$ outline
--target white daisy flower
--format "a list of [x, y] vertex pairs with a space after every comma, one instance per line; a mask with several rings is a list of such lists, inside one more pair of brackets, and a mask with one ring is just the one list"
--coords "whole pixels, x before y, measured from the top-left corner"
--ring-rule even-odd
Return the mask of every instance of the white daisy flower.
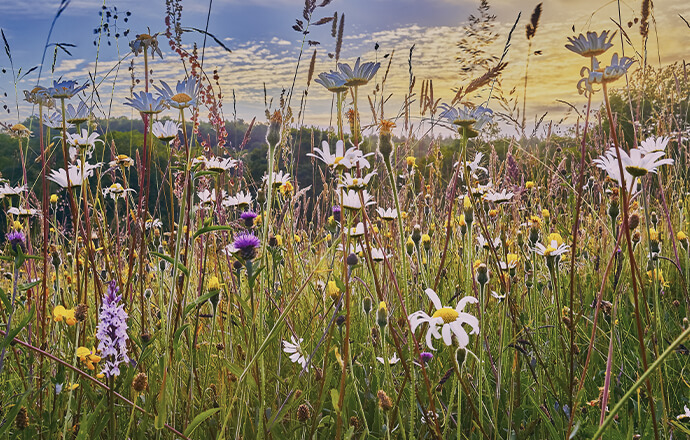
[[88, 163], [84, 164], [83, 175], [81, 161], [77, 160], [76, 165], [69, 165], [67, 172], [63, 168], [56, 170], [52, 170], [50, 174], [47, 178], [64, 188], [71, 187], [80, 186], [84, 180], [93, 175], [94, 171], [103, 164], [99, 163], [92, 165]]
[[569, 43], [565, 45], [566, 48], [585, 57], [592, 57], [600, 55], [614, 45], [611, 42], [616, 32], [613, 32], [609, 37], [608, 30], [603, 32], [600, 36], [595, 32], [587, 32], [586, 36], [580, 33], [578, 37], [568, 37]]
[[396, 219], [397, 217], [397, 210], [394, 208], [390, 208], [386, 209], [381, 207], [377, 207], [376, 211], [383, 220], [391, 221]]
[[[363, 208], [362, 203], [360, 199], [360, 192], [353, 190], [348, 190], [347, 192], [343, 192], [342, 199], [340, 202], [343, 207], [353, 210], [358, 210]], [[374, 197], [365, 190], [361, 192], [364, 203], [364, 207], [375, 204]], [[337, 194], [340, 199], [340, 192], [337, 192]]]
[[513, 192], [510, 192], [505, 189], [499, 192], [492, 191], [488, 193], [483, 196], [483, 200], [493, 202], [498, 204], [508, 202], [513, 198], [514, 194]]
[[547, 246], [545, 246], [541, 243], [536, 243], [534, 250], [537, 254], [547, 257], [557, 257], [569, 251], [570, 246], [565, 244], [560, 244], [560, 246], [556, 240], [551, 240]]
[[331, 154], [329, 142], [325, 140], [322, 143], [322, 149], [314, 148], [314, 152], [317, 154], [307, 153], [307, 156], [315, 158], [320, 160], [330, 167], [335, 168], [344, 156], [344, 144], [342, 140], [337, 140], [335, 148], [335, 153]]
[[236, 167], [238, 162], [237, 160], [230, 158], [223, 158], [215, 156], [205, 160], [205, 166], [207, 170], [219, 173], [225, 172], [230, 170]]
[[7, 213], [21, 217], [29, 217], [37, 215], [40, 215], [40, 211], [36, 209], [30, 208], [24, 208], [12, 207], [8, 209]]
[[477, 299], [471, 296], [466, 296], [459, 301], [455, 308], [447, 307], [443, 307], [437, 293], [428, 287], [425, 292], [437, 310], [430, 316], [423, 310], [417, 311], [408, 316], [413, 334], [419, 325], [426, 323], [429, 325], [426, 336], [426, 344], [431, 350], [435, 350], [432, 343], [433, 338], [438, 339], [442, 338], [444, 343], [448, 346], [452, 345], [452, 335], [456, 335], [460, 347], [465, 348], [469, 343], [469, 337], [467, 332], [462, 325], [466, 324], [473, 328], [469, 334], [479, 334], [479, 320], [471, 314], [463, 312], [465, 305], [477, 303]]
[[[392, 357], [388, 359], [388, 361], [389, 365], [393, 365], [398, 363], [400, 360], [400, 359], [397, 355], [397, 353], [394, 353]], [[385, 365], [385, 361], [383, 357], [376, 357], [377, 361]]]
[[250, 205], [253, 201], [252, 197], [250, 193], [245, 193], [244, 191], [240, 191], [234, 196], [230, 196], [224, 199], [222, 203], [225, 207], [243, 206]]
[[301, 344], [303, 341], [302, 337], [296, 340], [294, 336], [291, 336], [291, 343], [287, 341], [283, 340], [283, 351], [288, 354], [290, 359], [293, 363], [297, 363], [303, 367], [301, 368], [305, 368], [307, 364], [307, 357], [303, 351]]
[[152, 133], [160, 140], [164, 142], [170, 142], [176, 138], [178, 133], [180, 129], [180, 124], [169, 120], [164, 122], [157, 121], [153, 123], [152, 128]]
[[[290, 173], [285, 173], [281, 170], [277, 173], [273, 171], [272, 180], [272, 187], [279, 187], [286, 183], [290, 180]], [[264, 175], [263, 180], [264, 184], [268, 184], [268, 175]]]
[[639, 150], [645, 154], [653, 153], [656, 152], [665, 151], [668, 143], [670, 139], [669, 137], [652, 137], [654, 136], [648, 138], [640, 143]]
[[366, 188], [369, 183], [374, 176], [378, 173], [374, 171], [362, 177], [353, 176], [349, 173], [344, 173], [344, 174], [339, 185], [348, 189], [362, 189]]

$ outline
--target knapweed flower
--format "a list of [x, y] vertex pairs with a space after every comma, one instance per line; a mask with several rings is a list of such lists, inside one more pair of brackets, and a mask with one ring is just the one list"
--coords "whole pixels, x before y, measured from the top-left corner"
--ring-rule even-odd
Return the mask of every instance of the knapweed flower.
[[171, 88], [165, 81], [161, 81], [162, 87], [154, 86], [154, 87], [169, 106], [179, 109], [196, 106], [199, 87], [199, 81], [195, 78], [188, 78], [182, 81], [178, 81], [174, 93]]
[[426, 336], [426, 344], [432, 350], [436, 350], [433, 346], [432, 339], [443, 339], [443, 342], [448, 346], [452, 345], [452, 335], [456, 336], [460, 347], [466, 347], [469, 343], [469, 336], [463, 326], [465, 324], [469, 325], [472, 329], [469, 334], [479, 334], [479, 322], [477, 318], [470, 314], [463, 311], [466, 305], [477, 303], [477, 299], [471, 296], [466, 296], [459, 301], [455, 308], [448, 307], [444, 307], [435, 291], [427, 287], [425, 292], [433, 304], [436, 310], [431, 317], [426, 312], [422, 310], [415, 312], [408, 316], [413, 334], [419, 325], [426, 323], [429, 325]]
[[329, 91], [333, 93], [341, 93], [348, 90], [345, 79], [339, 72], [332, 71], [320, 73], [314, 81], [322, 85]]
[[88, 83], [78, 87], [78, 83], [75, 81], [53, 81], [53, 86], [47, 89], [48, 94], [53, 98], [58, 99], [69, 99], [76, 94], [84, 90], [88, 85]]
[[53, 318], [55, 322], [62, 322], [64, 321], [67, 325], [72, 326], [76, 324], [77, 322], [75, 315], [74, 309], [66, 309], [63, 305], [59, 305], [54, 308], [53, 313]]
[[144, 33], [137, 35], [135, 39], [129, 43], [130, 47], [135, 55], [139, 55], [142, 51], [151, 50], [151, 55], [158, 54], [162, 59], [162, 53], [158, 45], [157, 37], [158, 33], [152, 35]]
[[[307, 357], [304, 352], [301, 346], [303, 339], [301, 338], [297, 339], [293, 336], [291, 336], [291, 343], [283, 339], [283, 351], [288, 354], [290, 359], [293, 363], [297, 363], [304, 368], [307, 366]], [[308, 366], [306, 369], [308, 370]]]
[[353, 69], [350, 65], [345, 63], [338, 63], [338, 67], [345, 82], [345, 85], [349, 87], [365, 85], [374, 77], [380, 67], [380, 63], [368, 62], [360, 64], [360, 58], [357, 59]]
[[161, 96], [154, 98], [150, 92], [138, 92], [134, 92], [132, 98], [129, 97], [125, 99], [128, 101], [124, 104], [130, 106], [144, 114], [156, 114], [161, 112], [167, 108], [164, 98]]
[[178, 133], [180, 129], [180, 124], [169, 120], [164, 122], [157, 121], [153, 123], [152, 128], [152, 133], [160, 140], [164, 142], [171, 142], [176, 138]]
[[244, 211], [240, 216], [240, 217], [244, 222], [246, 227], [251, 228], [254, 224], [254, 222], [257, 216], [256, 212], [250, 211]]
[[101, 357], [97, 355], [93, 347], [90, 349], [82, 346], [77, 349], [76, 354], [80, 361], [85, 363], [89, 370], [95, 370], [95, 364], [101, 361]]
[[24, 251], [26, 241], [26, 237], [23, 232], [19, 231], [11, 231], [6, 234], [6, 239], [10, 246], [13, 252], [16, 253], [20, 250]]
[[257, 251], [260, 245], [260, 240], [253, 233], [249, 232], [243, 232], [235, 237], [235, 242], [234, 240], [233, 246], [242, 258], [247, 261], [253, 260], [256, 256]]
[[96, 336], [99, 341], [98, 349], [101, 353], [105, 361], [101, 374], [103, 374], [108, 378], [120, 375], [119, 365], [124, 362], [129, 362], [129, 358], [127, 352], [126, 342], [128, 338], [127, 331], [128, 327], [127, 322], [128, 316], [124, 309], [124, 305], [120, 303], [122, 296], [117, 294], [119, 290], [114, 280], [108, 284], [107, 292], [104, 296], [100, 312]]
[[565, 47], [570, 50], [585, 57], [592, 57], [600, 55], [614, 45], [610, 42], [617, 32], [613, 32], [609, 37], [608, 30], [602, 32], [600, 36], [595, 32], [587, 32], [586, 36], [580, 33], [578, 37], [568, 37], [569, 44], [566, 44]]
[[420, 355], [420, 359], [422, 362], [422, 363], [426, 364], [432, 360], [433, 358], [433, 354], [429, 352], [421, 352]]

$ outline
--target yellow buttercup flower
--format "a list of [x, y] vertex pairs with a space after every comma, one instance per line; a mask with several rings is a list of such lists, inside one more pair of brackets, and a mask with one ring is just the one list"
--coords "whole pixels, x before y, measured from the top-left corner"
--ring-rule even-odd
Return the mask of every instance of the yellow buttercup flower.
[[525, 188], [529, 190], [529, 189], [533, 189], [535, 185], [533, 181], [527, 181], [525, 184]]

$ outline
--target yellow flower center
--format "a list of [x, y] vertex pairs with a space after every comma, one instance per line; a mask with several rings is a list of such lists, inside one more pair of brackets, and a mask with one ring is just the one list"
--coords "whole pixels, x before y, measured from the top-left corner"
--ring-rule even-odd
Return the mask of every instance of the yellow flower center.
[[550, 256], [554, 251], [555, 253], [556, 249], [550, 245], [545, 249], [544, 254], [546, 256]]
[[173, 96], [172, 96], [171, 100], [181, 104], [186, 103], [192, 100], [192, 99], [188, 94], [184, 93], [179, 93]]
[[340, 161], [345, 157], [341, 156], [339, 156], [334, 159], [334, 164], [336, 164], [336, 165], [340, 163]]
[[147, 34], [141, 34], [137, 36], [137, 39], [141, 41], [152, 38], [151, 37], [151, 35]]
[[446, 325], [457, 320], [459, 313], [454, 309], [449, 307], [445, 307], [437, 310], [431, 317], [434, 318], [441, 317]]

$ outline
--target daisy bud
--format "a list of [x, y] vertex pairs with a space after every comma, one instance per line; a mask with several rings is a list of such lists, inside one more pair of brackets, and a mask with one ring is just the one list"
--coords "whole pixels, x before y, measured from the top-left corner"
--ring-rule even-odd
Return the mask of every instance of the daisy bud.
[[413, 231], [411, 237], [416, 246], [417, 245], [418, 245], [421, 239], [421, 226], [417, 224], [415, 225], [414, 226]]
[[391, 138], [391, 132], [385, 133], [382, 131], [379, 137], [379, 151], [383, 157], [385, 163], [390, 163], [390, 156], [392, 152], [393, 148], [393, 144]]
[[483, 288], [485, 284], [489, 282], [488, 269], [486, 265], [487, 264], [483, 263], [479, 264], [476, 270], [476, 277], [477, 281], [482, 287]]
[[346, 261], [347, 265], [350, 266], [354, 266], [358, 264], [359, 263], [359, 259], [355, 253], [351, 253], [347, 256]]
[[410, 256], [413, 254], [414, 250], [414, 242], [412, 238], [413, 237], [408, 237], [408, 239], [406, 243], [406, 251], [409, 256]]
[[650, 216], [650, 219], [652, 223], [654, 228], [656, 229], [659, 220], [656, 212], [654, 211], [653, 211]]
[[467, 353], [466, 349], [463, 347], [458, 347], [455, 352], [455, 355], [453, 359], [455, 368], [457, 373], [460, 374], [464, 365]]
[[431, 237], [427, 234], [423, 234], [421, 238], [422, 243], [423, 247], [426, 251], [429, 251], [431, 247]]
[[372, 308], [372, 301], [371, 297], [365, 296], [362, 302], [362, 308], [366, 315], [370, 315], [369, 314]]
[[282, 117], [279, 111], [275, 111], [271, 117], [270, 120], [269, 128], [267, 132], [266, 139], [267, 143], [272, 147], [276, 146], [280, 140], [280, 131], [282, 123]]
[[381, 301], [379, 307], [377, 311], [377, 322], [378, 326], [382, 329], [384, 329], [388, 323], [388, 312], [386, 304], [384, 301]]
[[612, 201], [609, 206], [608, 210], [608, 214], [611, 218], [613, 223], [614, 222], [615, 222], [620, 212], [619, 205], [617, 201]]

